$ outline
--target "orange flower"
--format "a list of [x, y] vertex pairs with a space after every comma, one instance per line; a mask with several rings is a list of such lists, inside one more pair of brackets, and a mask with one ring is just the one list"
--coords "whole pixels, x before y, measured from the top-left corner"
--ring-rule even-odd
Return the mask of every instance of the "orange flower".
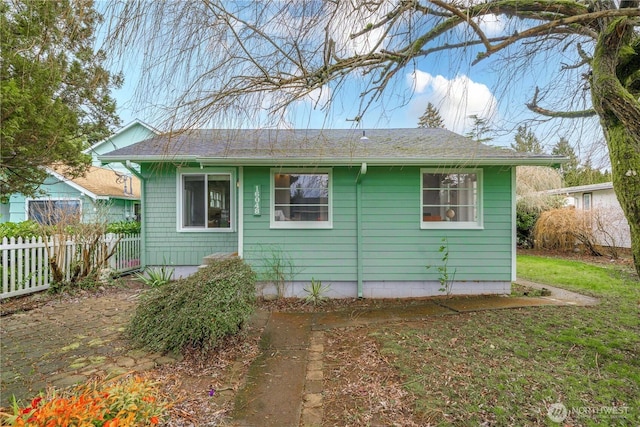
[[157, 416], [152, 416], [150, 419], [150, 423], [155, 425], [159, 423], [159, 420]]
[[119, 418], [114, 418], [114, 419], [106, 421], [103, 425], [103, 427], [117, 427], [119, 424]]

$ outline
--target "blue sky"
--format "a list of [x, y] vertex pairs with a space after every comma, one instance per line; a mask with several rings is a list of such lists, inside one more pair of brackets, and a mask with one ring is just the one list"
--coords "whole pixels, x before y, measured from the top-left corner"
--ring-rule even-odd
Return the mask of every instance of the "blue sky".
[[[494, 129], [501, 129], [491, 144], [507, 146], [513, 142], [517, 126], [524, 121], [536, 117], [526, 109], [525, 104], [530, 101], [536, 86], [546, 84], [557, 69], [558, 63], [542, 61], [526, 70], [517, 80], [505, 82], [510, 76], [500, 71], [501, 64], [490, 58], [474, 66], [469, 65], [469, 57], [475, 56], [473, 51], [463, 58], [458, 52], [420, 59], [397, 75], [387, 89], [383, 97], [370, 108], [359, 124], [351, 120], [356, 115], [364, 80], [355, 78], [332, 93], [331, 109], [323, 110], [316, 107], [326, 100], [327, 91], [291, 105], [285, 116], [286, 126], [301, 128], [359, 128], [363, 129], [416, 127], [420, 116], [429, 101], [438, 108], [447, 128], [462, 135], [469, 131], [472, 123], [469, 115], [477, 115], [488, 120]], [[142, 76], [139, 57], [132, 56], [118, 59], [111, 69], [125, 72], [125, 84], [123, 88], [114, 92], [123, 124], [139, 119], [153, 126], [161, 128], [160, 113], [166, 113], [158, 109], [141, 108], [140, 97], [135, 94], [137, 89], [145, 90], [138, 85]], [[600, 133], [591, 123], [545, 123], [533, 129], [539, 139], [550, 148], [564, 135], [572, 144], [587, 147], [602, 140]], [[497, 19], [493, 22], [484, 22], [483, 26], [489, 35], [501, 32], [504, 23]], [[165, 100], [145, 98], [145, 105], [161, 105]], [[255, 127], [261, 125], [256, 122], [247, 122], [244, 127]], [[584, 154], [591, 149], [584, 148]]]

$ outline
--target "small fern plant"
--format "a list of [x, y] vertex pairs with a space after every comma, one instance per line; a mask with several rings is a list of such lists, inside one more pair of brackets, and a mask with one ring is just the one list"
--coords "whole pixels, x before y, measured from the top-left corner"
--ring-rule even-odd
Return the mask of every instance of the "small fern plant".
[[[451, 271], [448, 266], [449, 256], [449, 249], [447, 237], [443, 237], [441, 241], [442, 241], [438, 251], [441, 255], [441, 260], [442, 264], [437, 267], [437, 270], [439, 274], [438, 280], [440, 284], [439, 291], [446, 293], [447, 297], [451, 295], [453, 285], [457, 269], [455, 268]], [[433, 267], [431, 264], [425, 267], [429, 269]]]

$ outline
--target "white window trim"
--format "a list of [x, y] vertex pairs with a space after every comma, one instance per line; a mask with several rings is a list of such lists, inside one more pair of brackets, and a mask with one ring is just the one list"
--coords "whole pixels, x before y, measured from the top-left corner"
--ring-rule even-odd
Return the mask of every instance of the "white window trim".
[[[236, 187], [235, 170], [226, 168], [205, 169], [195, 168], [178, 168], [176, 176], [176, 231], [189, 233], [193, 232], [200, 233], [231, 233], [236, 231], [236, 221], [237, 216], [236, 207]], [[187, 227], [183, 227], [183, 208], [182, 204], [183, 196], [182, 177], [186, 175], [228, 175], [230, 178], [230, 193], [231, 203], [229, 215], [230, 219], [230, 227], [226, 228]]]
[[26, 220], [29, 220], [29, 202], [50, 201], [75, 201], [79, 202], [80, 217], [81, 221], [84, 220], [83, 202], [82, 198], [68, 197], [61, 197], [49, 198], [43, 197], [45, 198], [26, 198], [24, 208], [25, 208], [25, 212], [24, 216]]
[[[420, 171], [420, 195], [419, 216], [421, 229], [475, 229], [480, 230], [484, 229], [483, 218], [483, 197], [484, 193], [483, 174], [483, 169], [463, 168], [422, 168]], [[476, 174], [478, 190], [477, 197], [477, 221], [466, 221], [462, 222], [454, 221], [423, 221], [424, 190], [423, 185], [423, 176], [425, 173], [440, 174], [452, 173], [469, 174]]]
[[[275, 229], [333, 229], [333, 203], [332, 196], [333, 180], [331, 168], [316, 168], [312, 169], [296, 168], [272, 168], [270, 172], [270, 199], [269, 204], [270, 228]], [[275, 174], [328, 174], [328, 221], [275, 221]]]

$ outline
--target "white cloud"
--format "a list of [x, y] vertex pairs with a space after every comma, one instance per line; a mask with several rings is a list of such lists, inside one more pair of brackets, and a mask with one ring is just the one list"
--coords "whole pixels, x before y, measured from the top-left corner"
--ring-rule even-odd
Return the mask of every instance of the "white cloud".
[[487, 37], [495, 37], [501, 35], [505, 33], [506, 26], [504, 21], [506, 19], [503, 15], [501, 20], [499, 15], [489, 14], [491, 15], [486, 15], [476, 18], [476, 21], [481, 29]]
[[414, 89], [416, 95], [409, 105], [410, 114], [415, 115], [415, 124], [424, 112], [429, 101], [438, 109], [447, 129], [464, 135], [472, 126], [473, 120], [468, 117], [474, 115], [491, 121], [497, 113], [497, 101], [487, 86], [473, 81], [467, 75], [459, 75], [450, 80], [441, 75], [434, 76], [427, 72], [417, 70], [407, 76], [408, 82]]

